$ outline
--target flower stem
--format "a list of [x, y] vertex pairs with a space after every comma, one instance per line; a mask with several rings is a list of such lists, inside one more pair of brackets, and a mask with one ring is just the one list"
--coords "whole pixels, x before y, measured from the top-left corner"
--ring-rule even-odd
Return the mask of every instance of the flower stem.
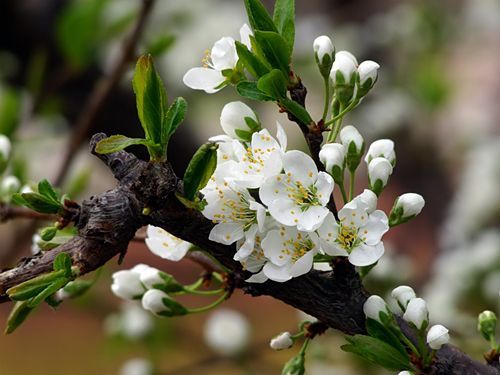
[[352, 200], [354, 196], [355, 186], [355, 171], [351, 171], [349, 172], [350, 178], [349, 195], [349, 201], [351, 201]]
[[324, 83], [325, 95], [324, 108], [322, 116], [322, 120], [324, 121], [325, 120], [327, 115], [328, 115], [330, 99], [330, 90], [329, 77], [327, 76], [328, 77], [324, 77]]
[[186, 291], [191, 294], [200, 295], [207, 295], [207, 296], [220, 294], [220, 293], [224, 291], [224, 289], [209, 290], [207, 291], [193, 290], [187, 289]]
[[339, 186], [341, 192], [344, 204], [346, 204], [348, 201], [348, 199], [344, 185], [344, 183], [343, 181], [337, 185]]
[[188, 309], [189, 314], [205, 312], [214, 308], [226, 300], [226, 299], [230, 292], [226, 292], [220, 297], [216, 300], [210, 304], [208, 305], [196, 308]]
[[356, 106], [359, 102], [357, 99], [355, 99], [351, 101], [351, 103], [344, 109], [341, 108], [341, 109], [338, 115], [335, 116], [326, 122], [325, 123], [324, 125], [327, 126], [332, 124], [336, 121], [340, 119], [348, 112]]

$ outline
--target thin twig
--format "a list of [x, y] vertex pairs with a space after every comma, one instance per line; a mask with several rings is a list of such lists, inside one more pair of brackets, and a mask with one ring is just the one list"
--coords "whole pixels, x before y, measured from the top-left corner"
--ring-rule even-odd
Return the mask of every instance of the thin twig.
[[10, 204], [0, 203], [0, 223], [5, 222], [9, 220], [18, 218], [31, 219], [46, 221], [57, 220], [57, 215], [39, 213], [26, 208], [9, 205]]
[[95, 125], [95, 120], [99, 112], [106, 102], [113, 90], [120, 81], [127, 69], [130, 62], [134, 59], [136, 52], [136, 47], [140, 39], [148, 17], [154, 4], [154, 0], [142, 0], [142, 6], [136, 23], [132, 32], [124, 41], [122, 47], [122, 54], [117, 61], [109, 76], [103, 76], [95, 85], [76, 122], [66, 149], [64, 157], [54, 184], [59, 187], [63, 183], [76, 151], [81, 144], [85, 141], [86, 137], [93, 129]]

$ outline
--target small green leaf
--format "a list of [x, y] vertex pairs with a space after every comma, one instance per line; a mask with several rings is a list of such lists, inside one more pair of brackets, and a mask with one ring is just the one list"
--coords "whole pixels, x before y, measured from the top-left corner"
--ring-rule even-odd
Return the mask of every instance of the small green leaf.
[[52, 272], [41, 275], [10, 288], [6, 292], [10, 299], [20, 301], [29, 299], [37, 295], [53, 282], [64, 276], [65, 272], [61, 270], [61, 271]]
[[270, 68], [248, 49], [247, 46], [240, 42], [236, 41], [235, 43], [238, 56], [239, 60], [248, 71], [251, 74], [257, 79], [269, 72]]
[[274, 12], [273, 19], [276, 26], [277, 30], [284, 39], [285, 40], [290, 51], [293, 50], [295, 34], [295, 0], [276, 0], [274, 8]]
[[210, 178], [215, 170], [217, 162], [217, 152], [218, 144], [208, 142], [202, 145], [196, 152], [192, 158], [185, 172], [183, 180], [184, 180], [184, 195], [187, 199], [192, 200], [194, 199], [198, 191], [205, 187]]
[[60, 289], [66, 285], [71, 279], [66, 277], [61, 277], [49, 285], [42, 291], [39, 294], [28, 301], [28, 307], [34, 308], [46, 299], [55, 293]]
[[268, 31], [272, 31], [277, 32], [276, 27], [272, 19], [264, 6], [260, 0], [245, 0], [245, 5], [250, 25], [254, 31], [259, 30]]
[[97, 153], [103, 154], [107, 154], [119, 151], [133, 145], [141, 145], [150, 146], [151, 144], [146, 139], [136, 138], [129, 138], [123, 135], [113, 135], [98, 142], [95, 149]]
[[367, 317], [366, 321], [366, 325], [367, 331], [369, 335], [382, 341], [390, 345], [397, 350], [406, 357], [407, 353], [405, 347], [395, 335], [376, 320]]
[[38, 192], [42, 195], [48, 198], [53, 200], [54, 202], [59, 203], [59, 198], [53, 187], [51, 185], [45, 178], [44, 180], [40, 181], [38, 185]]
[[181, 97], [177, 97], [174, 101], [169, 108], [166, 114], [162, 128], [162, 139], [161, 143], [166, 146], [171, 136], [174, 134], [178, 127], [184, 120], [187, 109], [187, 103], [185, 99]]
[[70, 298], [74, 298], [78, 297], [82, 295], [89, 290], [94, 283], [94, 280], [85, 280], [81, 279], [83, 280], [75, 280], [71, 282], [68, 283], [64, 288], [64, 292], [68, 294]]
[[236, 89], [239, 95], [246, 98], [258, 101], [270, 101], [274, 99], [270, 96], [258, 89], [256, 82], [246, 81], [241, 81], [236, 85]]
[[307, 126], [314, 122], [311, 117], [305, 108], [296, 102], [291, 100], [287, 98], [279, 99], [279, 104], [285, 108], [289, 112], [302, 124]]
[[260, 47], [264, 56], [271, 67], [275, 69], [279, 69], [283, 72], [284, 76], [288, 78], [291, 52], [282, 36], [276, 32], [266, 31], [255, 31], [254, 37], [256, 42]]
[[19, 194], [14, 194], [12, 200], [14, 203], [25, 206], [35, 211], [42, 213], [53, 214], [57, 214], [64, 207], [59, 203], [57, 203], [50, 199], [37, 193], [23, 193]]
[[70, 277], [72, 276], [72, 269], [71, 271], [72, 264], [72, 260], [69, 254], [68, 254], [64, 252], [60, 252], [55, 258], [53, 263], [53, 267], [54, 271], [58, 271], [62, 270], [65, 272], [65, 276]]
[[45, 227], [47, 228], [43, 228], [40, 233], [41, 239], [44, 241], [51, 241], [55, 236], [57, 232], [57, 228], [55, 227]]
[[29, 307], [27, 301], [23, 301], [21, 302], [16, 302], [10, 313], [7, 321], [7, 325], [5, 330], [5, 334], [9, 334], [13, 332], [25, 321], [28, 316], [33, 310], [33, 308]]
[[403, 370], [411, 368], [408, 355], [403, 354], [385, 342], [373, 337], [362, 335], [357, 335], [345, 338], [350, 343], [342, 346], [341, 349], [347, 352], [351, 352], [360, 356], [371, 362], [372, 362], [390, 370]]
[[277, 69], [273, 69], [273, 70], [260, 78], [257, 83], [257, 87], [260, 91], [276, 100], [286, 97], [287, 84], [286, 79], [281, 71]]

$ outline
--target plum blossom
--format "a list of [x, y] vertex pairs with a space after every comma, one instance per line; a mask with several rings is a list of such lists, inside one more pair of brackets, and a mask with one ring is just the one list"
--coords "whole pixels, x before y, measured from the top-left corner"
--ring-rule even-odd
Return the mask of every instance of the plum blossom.
[[350, 263], [356, 266], [365, 266], [370, 265], [378, 261], [384, 252], [384, 246], [381, 240], [383, 235], [389, 230], [387, 215], [382, 210], [376, 210], [370, 213], [368, 205], [358, 196], [350, 202], [345, 205], [338, 213], [339, 221], [337, 222], [332, 213], [328, 213], [322, 226], [317, 230], [320, 237], [321, 248], [326, 254], [334, 256], [348, 256]]
[[[236, 51], [235, 40], [231, 37], [223, 37], [216, 42], [209, 53], [204, 59], [204, 66], [192, 68], [186, 72], [183, 78], [184, 84], [192, 89], [203, 90], [209, 94], [217, 92], [229, 83], [229, 78], [224, 75], [224, 71], [230, 70], [234, 70], [238, 61], [238, 56]], [[240, 40], [250, 48], [249, 37], [251, 30], [245, 23], [240, 30]]]
[[321, 225], [329, 210], [325, 207], [329, 200], [334, 186], [333, 178], [325, 172], [319, 172], [313, 160], [307, 155], [300, 151], [294, 150], [286, 153], [283, 158], [283, 166], [285, 173], [272, 176], [265, 181], [259, 192], [260, 199], [267, 206], [272, 217], [280, 223], [289, 226], [297, 226], [297, 230], [310, 232], [315, 230]]
[[146, 244], [152, 253], [162, 258], [174, 261], [178, 261], [182, 259], [193, 245], [174, 236], [161, 228], [150, 225], [148, 225], [147, 232], [147, 237], [145, 240]]

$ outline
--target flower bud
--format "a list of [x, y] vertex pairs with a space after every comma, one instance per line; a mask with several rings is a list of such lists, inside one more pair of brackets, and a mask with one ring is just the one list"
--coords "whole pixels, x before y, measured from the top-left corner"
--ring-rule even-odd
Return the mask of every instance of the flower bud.
[[328, 36], [323, 35], [316, 38], [313, 43], [313, 47], [315, 55], [315, 59], [320, 71], [321, 75], [326, 78], [327, 78], [330, 72], [334, 59], [335, 49], [331, 40]]
[[3, 173], [7, 166], [8, 159], [10, 158], [11, 148], [11, 144], [9, 138], [2, 134], [0, 134], [0, 173]]
[[112, 275], [113, 281], [111, 289], [115, 295], [124, 299], [134, 299], [139, 298], [143, 294], [145, 290], [140, 280], [140, 270], [145, 269], [146, 265], [140, 264], [129, 270], [123, 270], [116, 272]]
[[413, 324], [417, 329], [421, 329], [425, 328], [428, 324], [428, 312], [425, 300], [421, 298], [412, 298], [408, 304], [405, 312], [403, 316], [403, 319], [408, 322]]
[[483, 336], [486, 340], [490, 341], [495, 337], [496, 327], [497, 318], [494, 312], [486, 310], [479, 314], [478, 319], [478, 330]]
[[389, 222], [390, 226], [394, 226], [408, 221], [413, 218], [420, 213], [423, 208], [425, 204], [425, 200], [421, 195], [414, 193], [405, 193], [397, 198], [390, 213], [389, 218]]
[[119, 375], [151, 375], [154, 373], [152, 364], [148, 360], [140, 358], [133, 358], [124, 363], [120, 371]]
[[301, 352], [295, 356], [290, 359], [284, 366], [282, 371], [282, 375], [301, 375], [305, 374], [305, 358], [304, 353]]
[[152, 267], [148, 267], [148, 268], [143, 270], [140, 274], [140, 280], [141, 282], [146, 288], [151, 289], [161, 285], [164, 284], [164, 280], [162, 279], [160, 271], [157, 269]]
[[358, 68], [358, 72], [360, 79], [360, 85], [358, 93], [358, 97], [364, 97], [374, 85], [377, 79], [378, 75], [378, 70], [381, 66], [375, 62], [370, 60], [366, 60], [361, 63]]
[[336, 54], [330, 73], [330, 77], [334, 86], [335, 95], [337, 99], [345, 108], [353, 98], [357, 74], [357, 61], [353, 55], [346, 51], [341, 51]]
[[341, 144], [337, 143], [330, 143], [322, 146], [318, 156], [325, 167], [326, 171], [333, 177], [335, 182], [339, 184], [343, 182], [343, 175], [345, 164], [345, 146]]
[[405, 370], [406, 371], [401, 371], [397, 374], [400, 375], [412, 375], [414, 374], [409, 371]]
[[376, 295], [371, 295], [366, 301], [363, 306], [363, 310], [366, 317], [377, 321], [381, 323], [380, 314], [381, 312], [389, 314], [389, 312], [385, 301], [380, 296]]
[[396, 155], [394, 151], [394, 141], [387, 139], [380, 139], [373, 142], [368, 149], [367, 153], [364, 160], [368, 165], [372, 159], [379, 157], [382, 157], [388, 160], [394, 168], [396, 161]]
[[293, 346], [294, 342], [293, 338], [289, 332], [283, 332], [273, 338], [270, 342], [270, 347], [274, 350], [282, 350], [287, 349]]
[[450, 338], [448, 329], [441, 325], [433, 325], [429, 330], [427, 334], [427, 343], [431, 349], [437, 350], [441, 348], [443, 345], [448, 343]]
[[364, 140], [358, 130], [352, 125], [349, 125], [342, 128], [340, 132], [340, 139], [346, 150], [346, 163], [348, 168], [351, 172], [355, 171], [359, 164], [365, 147]]
[[220, 120], [223, 131], [232, 138], [248, 142], [250, 141], [253, 133], [262, 129], [256, 115], [252, 109], [241, 101], [235, 101], [226, 104], [221, 113]]
[[143, 308], [150, 311], [155, 314], [159, 314], [168, 310], [163, 301], [163, 299], [169, 299], [169, 296], [164, 292], [160, 290], [156, 289], [150, 289], [144, 293], [141, 303]]
[[2, 181], [0, 186], [0, 190], [1, 194], [6, 195], [10, 195], [20, 190], [20, 182], [17, 177], [13, 176], [6, 176]]
[[389, 161], [386, 159], [381, 157], [377, 157], [371, 161], [368, 165], [368, 173], [370, 188], [379, 197], [383, 189], [387, 184], [389, 176], [392, 174], [393, 168]]
[[414, 291], [411, 287], [402, 285], [396, 288], [392, 290], [391, 296], [396, 300], [402, 311], [405, 311], [410, 300], [416, 297], [416, 295]]

